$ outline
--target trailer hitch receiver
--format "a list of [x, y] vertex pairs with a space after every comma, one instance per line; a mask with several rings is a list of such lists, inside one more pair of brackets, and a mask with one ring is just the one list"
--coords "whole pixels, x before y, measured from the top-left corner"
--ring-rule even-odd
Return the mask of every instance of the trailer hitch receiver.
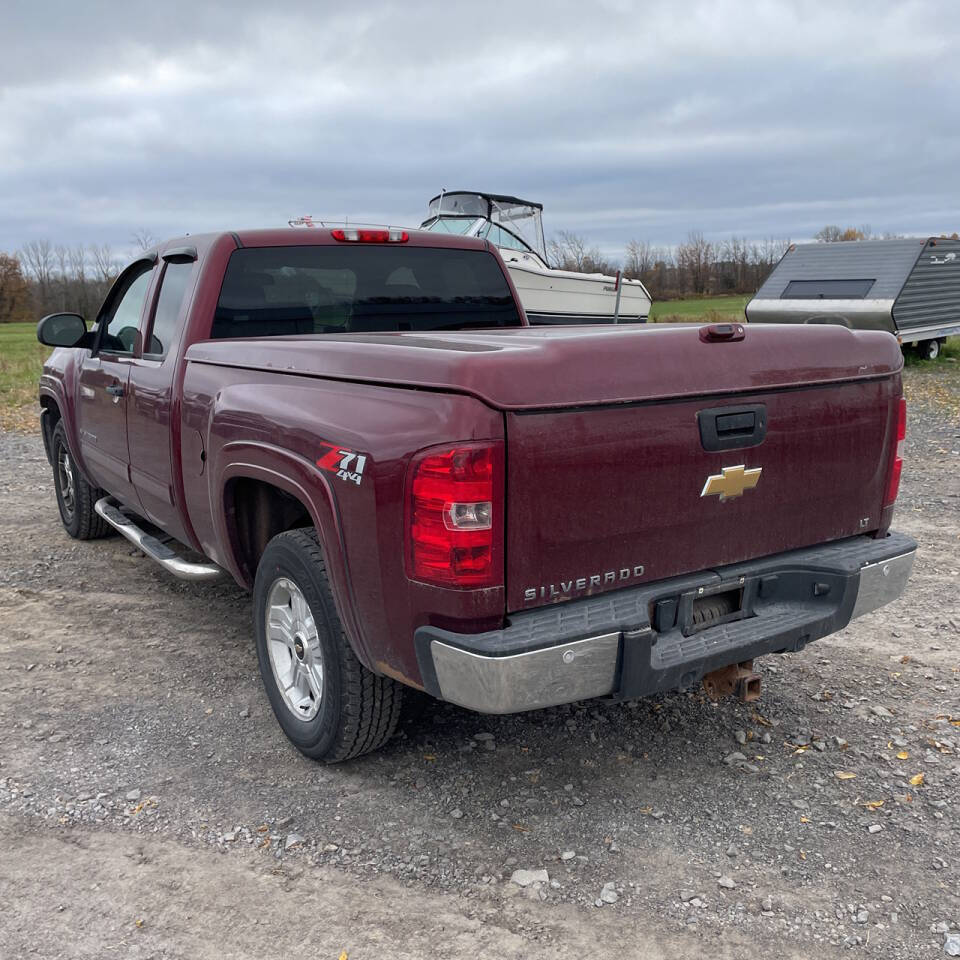
[[749, 660], [737, 664], [733, 664], [706, 674], [703, 678], [703, 687], [708, 697], [713, 701], [734, 694], [743, 702], [752, 702], [759, 699], [761, 690], [761, 676], [753, 671], [753, 661]]

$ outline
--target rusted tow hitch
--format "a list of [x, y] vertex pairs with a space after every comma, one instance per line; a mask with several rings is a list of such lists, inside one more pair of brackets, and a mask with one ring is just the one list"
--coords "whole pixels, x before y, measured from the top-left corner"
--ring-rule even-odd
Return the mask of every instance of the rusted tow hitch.
[[749, 660], [738, 664], [734, 664], [711, 672], [705, 675], [702, 682], [707, 695], [712, 701], [734, 694], [742, 701], [751, 702], [759, 699], [761, 691], [761, 676], [753, 671], [753, 661]]

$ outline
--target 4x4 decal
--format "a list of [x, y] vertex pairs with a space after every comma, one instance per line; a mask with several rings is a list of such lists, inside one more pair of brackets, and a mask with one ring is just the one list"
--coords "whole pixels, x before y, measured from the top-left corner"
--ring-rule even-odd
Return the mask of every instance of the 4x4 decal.
[[345, 481], [351, 481], [359, 486], [362, 481], [367, 456], [347, 449], [342, 449], [334, 445], [328, 452], [316, 461], [316, 465], [322, 469], [332, 472]]

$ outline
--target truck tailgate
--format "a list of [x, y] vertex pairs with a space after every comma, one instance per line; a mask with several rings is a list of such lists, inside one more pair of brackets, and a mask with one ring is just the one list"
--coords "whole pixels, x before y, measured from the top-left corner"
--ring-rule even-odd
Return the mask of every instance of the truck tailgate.
[[[507, 603], [511, 612], [877, 530], [880, 520], [901, 387], [898, 374], [881, 378], [705, 397], [506, 413], [507, 447]], [[711, 422], [721, 433], [710, 440]], [[754, 445], [729, 448], [740, 441]]]

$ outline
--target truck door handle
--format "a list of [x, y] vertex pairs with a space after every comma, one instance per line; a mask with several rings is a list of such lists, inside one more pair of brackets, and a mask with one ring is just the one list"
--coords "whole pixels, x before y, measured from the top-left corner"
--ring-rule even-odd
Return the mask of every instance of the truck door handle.
[[719, 451], [752, 447], [761, 444], [765, 437], [767, 422], [766, 408], [764, 404], [720, 407], [699, 411], [697, 415], [702, 446], [706, 451]]
[[123, 386], [118, 383], [109, 385], [105, 388], [107, 393], [114, 397], [119, 398], [125, 395]]

